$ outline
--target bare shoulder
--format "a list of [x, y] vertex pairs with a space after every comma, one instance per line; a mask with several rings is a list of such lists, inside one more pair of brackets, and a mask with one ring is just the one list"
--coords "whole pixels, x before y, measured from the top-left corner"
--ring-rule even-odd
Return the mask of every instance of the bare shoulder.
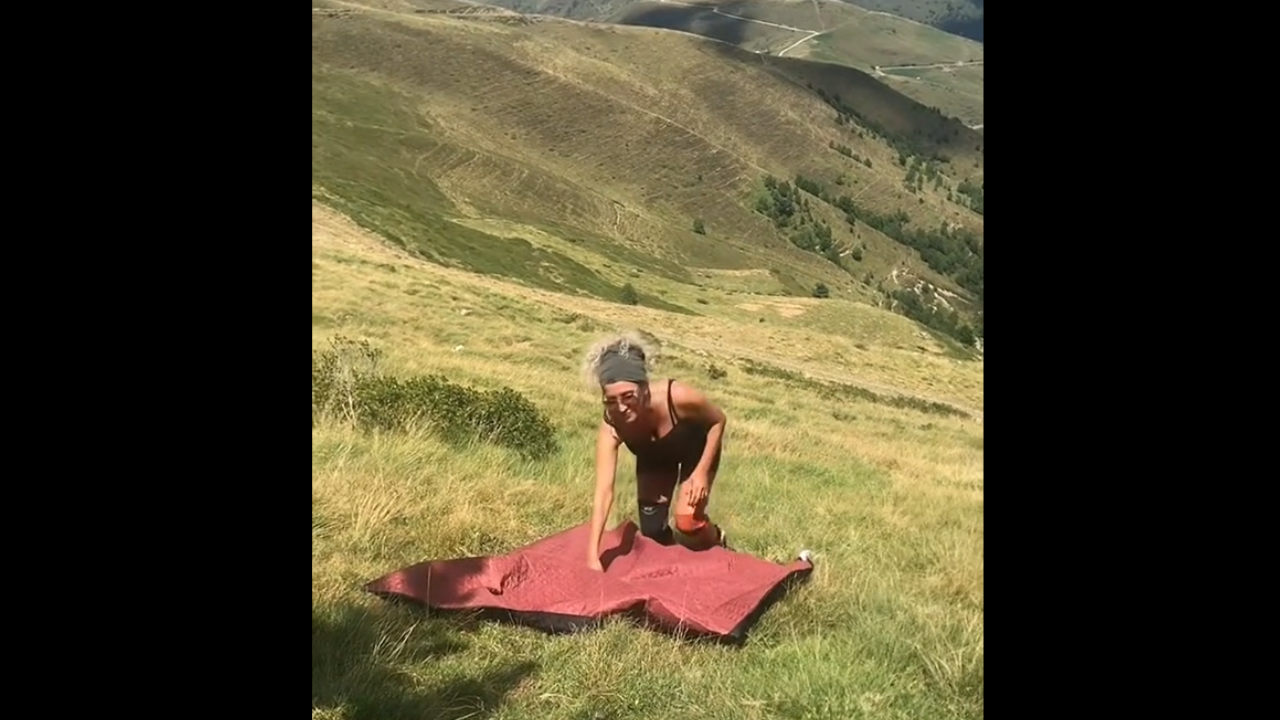
[[680, 414], [690, 417], [700, 417], [713, 420], [717, 415], [718, 411], [708, 397], [699, 389], [685, 382], [677, 381], [670, 386], [670, 394], [671, 400]]
[[663, 388], [664, 391], [668, 390], [673, 403], [680, 409], [694, 408], [706, 402], [706, 397], [700, 390], [685, 381], [674, 380], [665, 380], [668, 386]]

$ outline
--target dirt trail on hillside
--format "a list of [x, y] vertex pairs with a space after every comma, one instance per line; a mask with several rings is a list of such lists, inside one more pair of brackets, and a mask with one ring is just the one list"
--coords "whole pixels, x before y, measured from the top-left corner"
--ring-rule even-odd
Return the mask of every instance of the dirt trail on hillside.
[[[710, 10], [715, 14], [745, 22], [753, 23], [801, 33], [808, 34], [777, 53], [778, 58], [803, 43], [822, 33], [821, 29], [817, 31], [776, 23], [754, 19], [721, 11], [718, 7], [714, 7]], [[677, 0], [655, 0], [660, 3], [705, 9], [707, 6], [681, 2]], [[755, 51], [758, 55], [763, 51]]]
[[873, 70], [875, 74], [882, 76], [887, 75], [881, 70], [918, 69], [951, 69], [979, 65], [984, 65], [984, 60], [972, 60], [968, 61], [943, 62], [935, 63], [873, 66]]

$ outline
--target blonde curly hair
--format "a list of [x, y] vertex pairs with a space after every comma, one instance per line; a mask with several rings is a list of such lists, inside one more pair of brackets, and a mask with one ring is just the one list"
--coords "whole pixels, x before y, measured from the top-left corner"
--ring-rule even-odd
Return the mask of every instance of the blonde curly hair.
[[598, 392], [601, 386], [599, 373], [601, 361], [608, 352], [615, 352], [625, 355], [630, 354], [634, 356], [637, 349], [643, 356], [646, 371], [652, 371], [659, 356], [659, 348], [652, 337], [635, 330], [624, 330], [601, 338], [591, 345], [586, 352], [581, 367], [583, 381], [589, 389]]

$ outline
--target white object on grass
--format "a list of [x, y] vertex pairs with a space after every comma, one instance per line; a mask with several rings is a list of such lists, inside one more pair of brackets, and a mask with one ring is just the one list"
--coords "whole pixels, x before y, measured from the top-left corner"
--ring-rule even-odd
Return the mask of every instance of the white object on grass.
[[811, 562], [812, 554], [810, 550], [806, 549], [802, 549], [799, 554], [799, 560], [806, 562]]

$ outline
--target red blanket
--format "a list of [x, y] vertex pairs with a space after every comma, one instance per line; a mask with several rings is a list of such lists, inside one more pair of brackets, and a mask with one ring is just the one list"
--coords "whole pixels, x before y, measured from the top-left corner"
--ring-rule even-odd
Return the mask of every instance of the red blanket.
[[495, 611], [511, 620], [553, 631], [574, 631], [616, 615], [627, 615], [677, 633], [741, 641], [750, 626], [792, 578], [807, 577], [813, 564], [800, 559], [784, 565], [720, 547], [698, 552], [679, 546], [664, 546], [639, 534], [635, 523], [627, 522], [602, 537], [601, 546], [604, 574], [585, 567], [588, 527], [586, 523], [501, 556], [426, 561], [394, 572], [368, 583], [364, 589], [383, 598], [409, 600], [439, 610]]

